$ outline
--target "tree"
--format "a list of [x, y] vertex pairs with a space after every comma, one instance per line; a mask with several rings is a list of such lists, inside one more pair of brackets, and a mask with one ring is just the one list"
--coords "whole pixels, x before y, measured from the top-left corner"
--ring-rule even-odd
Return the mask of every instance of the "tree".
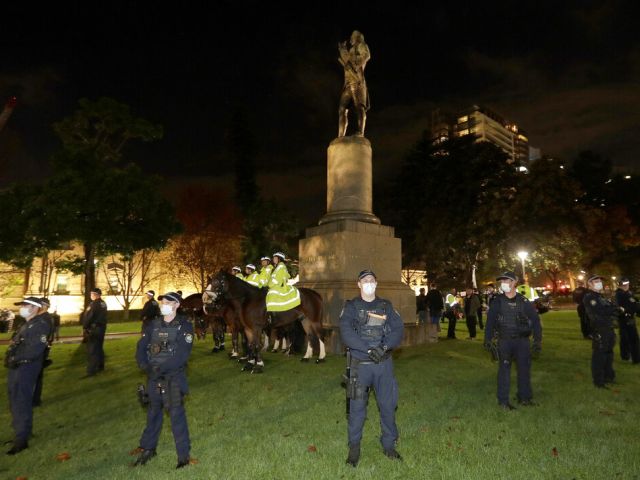
[[207, 276], [216, 272], [222, 268], [227, 268], [241, 257], [241, 226], [239, 216], [231, 204], [217, 191], [200, 186], [185, 189], [181, 194], [178, 204], [178, 217], [184, 226], [184, 232], [170, 241], [166, 258], [171, 271], [175, 279], [189, 282], [199, 293], [205, 290]]
[[403, 240], [403, 265], [425, 264], [430, 278], [445, 286], [453, 281], [470, 283], [475, 268], [488, 258], [489, 252], [510, 232], [510, 224], [503, 214], [503, 205], [512, 201], [517, 191], [518, 180], [516, 170], [507, 162], [508, 156], [492, 144], [485, 142], [475, 142], [475, 138], [463, 137], [437, 144], [425, 135], [413, 148], [406, 157], [392, 193], [389, 208], [393, 211], [399, 233]]
[[109, 279], [110, 287], [117, 286], [115, 294], [116, 298], [123, 308], [125, 321], [129, 318], [129, 313], [133, 300], [144, 293], [149, 284], [161, 275], [157, 272], [154, 273], [152, 267], [159, 253], [151, 249], [144, 249], [132, 253], [121, 255], [111, 255], [101, 263], [105, 276]]
[[41, 224], [44, 231], [54, 232], [61, 241], [78, 241], [84, 246], [82, 259], [74, 259], [67, 267], [76, 274], [80, 266], [85, 276], [85, 302], [89, 303], [89, 294], [95, 283], [95, 270], [98, 257], [118, 253], [127, 256], [144, 249], [161, 249], [170, 237], [179, 231], [180, 227], [174, 217], [173, 208], [162, 195], [158, 186], [161, 182], [159, 178], [145, 174], [134, 163], [119, 168], [107, 165], [86, 151], [75, 154], [65, 151], [56, 158], [56, 169], [40, 199], [40, 207], [44, 213]]

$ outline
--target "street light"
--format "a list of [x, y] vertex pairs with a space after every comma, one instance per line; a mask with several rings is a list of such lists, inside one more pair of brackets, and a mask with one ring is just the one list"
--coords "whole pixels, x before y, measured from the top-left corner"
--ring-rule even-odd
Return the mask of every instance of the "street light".
[[519, 251], [517, 254], [517, 256], [521, 259], [522, 265], [522, 270], [523, 280], [524, 282], [526, 278], [525, 267], [525, 261], [528, 256], [528, 252], [524, 251]]

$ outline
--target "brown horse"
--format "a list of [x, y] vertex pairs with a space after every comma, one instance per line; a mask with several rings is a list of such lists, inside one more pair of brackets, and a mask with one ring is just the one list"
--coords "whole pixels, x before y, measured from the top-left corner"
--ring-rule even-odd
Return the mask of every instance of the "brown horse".
[[[248, 362], [243, 370], [250, 370], [254, 373], [261, 373], [264, 365], [260, 352], [260, 342], [264, 328], [267, 324], [266, 303], [266, 289], [257, 288], [221, 270], [215, 277], [210, 280], [203, 296], [203, 303], [207, 305], [216, 302], [231, 306], [237, 313], [238, 319], [246, 335], [250, 353]], [[296, 321], [300, 321], [307, 338], [307, 349], [302, 361], [308, 362], [314, 351], [318, 352], [317, 364], [325, 361], [326, 352], [322, 337], [322, 298], [317, 292], [306, 288], [300, 288], [301, 304], [293, 309], [283, 312], [272, 312], [272, 328], [277, 329], [289, 325]]]

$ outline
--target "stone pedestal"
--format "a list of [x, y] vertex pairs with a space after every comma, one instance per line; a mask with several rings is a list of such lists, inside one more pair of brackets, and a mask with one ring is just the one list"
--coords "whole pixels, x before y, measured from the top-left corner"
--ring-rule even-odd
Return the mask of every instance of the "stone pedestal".
[[[335, 353], [343, 351], [337, 328], [339, 316], [345, 301], [358, 295], [357, 276], [361, 270], [370, 269], [376, 273], [378, 282], [377, 294], [391, 301], [411, 331], [415, 328], [415, 295], [409, 287], [401, 282], [401, 240], [395, 237], [393, 227], [381, 225], [379, 220], [372, 212], [372, 174], [371, 169], [372, 151], [369, 141], [363, 137], [343, 137], [333, 140], [328, 149], [328, 164], [327, 213], [321, 219], [317, 227], [308, 228], [304, 239], [299, 241], [299, 286], [312, 288], [322, 295], [324, 300], [324, 312], [323, 325], [328, 328], [327, 348]], [[422, 327], [415, 332], [406, 331], [405, 340], [414, 343], [422, 342], [426, 337]]]

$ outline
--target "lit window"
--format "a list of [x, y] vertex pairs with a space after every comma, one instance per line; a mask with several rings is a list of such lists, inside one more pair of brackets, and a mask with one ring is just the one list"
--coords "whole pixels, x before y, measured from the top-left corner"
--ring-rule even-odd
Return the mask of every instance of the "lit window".
[[458, 119], [458, 123], [463, 123], [467, 121], [468, 121], [468, 116], [464, 115], [466, 116], [459, 117]]
[[61, 295], [68, 294], [68, 277], [65, 275], [58, 275], [57, 277], [56, 290], [55, 294]]

